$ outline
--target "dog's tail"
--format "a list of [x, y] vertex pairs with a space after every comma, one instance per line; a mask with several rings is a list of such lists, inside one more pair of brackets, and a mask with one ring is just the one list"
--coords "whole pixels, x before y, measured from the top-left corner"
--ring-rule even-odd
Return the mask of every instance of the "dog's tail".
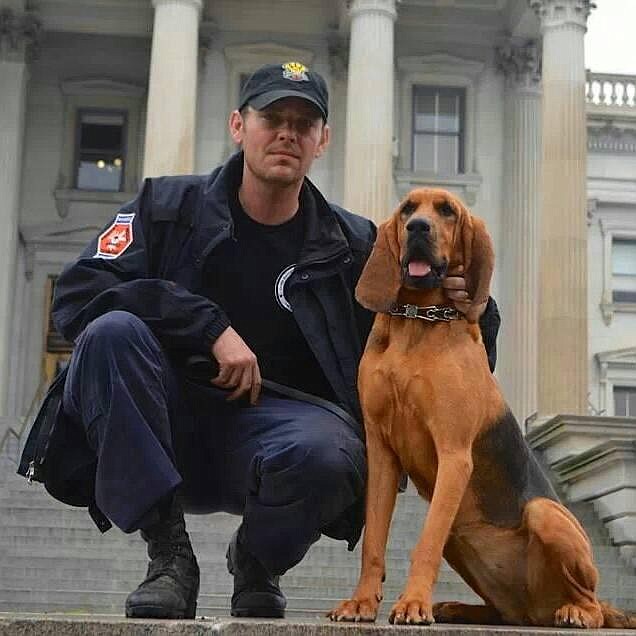
[[601, 610], [604, 618], [603, 627], [608, 628], [627, 628], [636, 629], [636, 614], [631, 612], [626, 612], [616, 608], [606, 602], [600, 602]]

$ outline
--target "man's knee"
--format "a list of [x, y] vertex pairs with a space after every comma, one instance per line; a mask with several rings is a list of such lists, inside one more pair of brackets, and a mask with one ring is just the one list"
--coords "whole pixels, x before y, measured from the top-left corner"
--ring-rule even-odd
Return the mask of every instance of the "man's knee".
[[153, 337], [150, 330], [140, 318], [129, 312], [118, 310], [114, 310], [101, 315], [88, 324], [80, 336], [80, 346], [84, 347], [99, 348], [106, 347], [116, 351], [118, 347], [134, 341]]
[[352, 435], [338, 435], [334, 437], [319, 431], [315, 434], [304, 434], [283, 448], [275, 455], [264, 460], [261, 465], [261, 495], [277, 498], [287, 494], [302, 498], [315, 496], [322, 499], [330, 492], [335, 496], [340, 492], [348, 499], [354, 499], [362, 493], [366, 476], [366, 461], [364, 447], [361, 441]]

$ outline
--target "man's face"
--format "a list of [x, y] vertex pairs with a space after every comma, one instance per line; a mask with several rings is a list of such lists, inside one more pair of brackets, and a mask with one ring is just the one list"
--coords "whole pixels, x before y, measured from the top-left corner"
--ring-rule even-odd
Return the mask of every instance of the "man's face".
[[302, 180], [309, 170], [314, 159], [320, 156], [326, 148], [329, 140], [329, 127], [324, 124], [318, 109], [304, 99], [292, 97], [278, 100], [262, 110], [255, 110], [249, 107], [242, 114], [235, 110], [230, 117], [230, 131], [235, 142], [242, 144], [247, 167], [258, 179], [274, 184], [291, 185]]

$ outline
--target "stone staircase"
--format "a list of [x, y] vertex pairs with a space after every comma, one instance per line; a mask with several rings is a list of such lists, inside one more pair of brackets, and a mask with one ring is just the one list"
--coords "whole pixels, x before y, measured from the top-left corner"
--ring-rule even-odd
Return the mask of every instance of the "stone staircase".
[[[31, 484], [15, 474], [17, 445], [15, 440], [0, 455], [0, 611], [122, 614], [125, 596], [143, 579], [146, 566], [145, 545], [137, 535], [125, 535], [115, 528], [101, 536], [85, 510], [63, 505], [51, 498], [40, 484]], [[354, 589], [359, 570], [360, 546], [350, 554], [344, 543], [323, 538], [313, 546], [305, 560], [282, 578], [282, 587], [289, 600], [288, 617], [310, 617], [322, 614]], [[188, 516], [187, 523], [202, 571], [198, 615], [228, 615], [232, 580], [226, 569], [224, 555], [229, 538], [239, 522], [239, 517], [223, 514], [203, 516]], [[585, 526], [594, 544], [601, 575], [600, 595], [624, 608], [636, 609], [636, 572], [628, 570], [610, 541], [604, 526], [597, 518], [591, 505], [578, 503], [572, 509]], [[398, 499], [387, 556], [388, 573], [381, 616], [386, 617], [393, 601], [398, 595], [409, 565], [409, 553], [419, 533], [425, 512], [424, 503], [411, 488]], [[435, 600], [460, 600], [473, 603], [480, 601], [444, 562], [435, 591]]]

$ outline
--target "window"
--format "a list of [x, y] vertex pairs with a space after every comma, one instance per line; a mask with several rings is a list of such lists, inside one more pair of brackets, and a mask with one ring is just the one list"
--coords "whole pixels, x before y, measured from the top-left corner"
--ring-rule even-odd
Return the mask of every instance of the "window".
[[[107, 78], [65, 80], [61, 85], [64, 107], [64, 128], [57, 186], [54, 192], [55, 204], [60, 217], [65, 218], [74, 206], [87, 203], [104, 205], [104, 211], [124, 203], [136, 195], [139, 185], [143, 143], [142, 126], [145, 91], [143, 87]], [[91, 205], [86, 209], [98, 209]]]
[[76, 137], [78, 144], [76, 156], [76, 188], [82, 190], [106, 191], [117, 192], [123, 190], [125, 162], [126, 112], [117, 111], [84, 109], [77, 111], [77, 124], [78, 128]]
[[402, 197], [413, 188], [426, 187], [444, 188], [456, 194], [470, 206], [474, 205], [483, 180], [477, 169], [476, 136], [477, 90], [485, 67], [483, 63], [446, 54], [437, 53], [421, 56], [401, 56], [397, 58], [397, 106], [394, 124], [395, 183], [398, 196]]
[[614, 415], [632, 417], [636, 416], [636, 387], [624, 386], [614, 386], [613, 392], [614, 398]]
[[53, 379], [68, 363], [73, 348], [73, 344], [65, 340], [55, 327], [52, 318], [51, 310], [53, 301], [57, 276], [49, 276], [47, 281], [46, 310], [45, 319], [47, 327], [46, 331], [44, 361], [44, 372], [47, 383], [50, 383]]
[[[610, 325], [614, 318], [615, 313], [636, 313], [636, 223], [631, 212], [624, 215], [607, 218], [593, 198], [591, 201], [599, 213], [599, 223], [602, 239], [603, 270], [602, 279], [603, 287], [599, 306], [605, 324]], [[593, 259], [589, 266], [590, 273], [595, 265]]]
[[618, 303], [623, 302], [636, 303], [636, 239], [617, 238], [613, 238], [612, 245], [612, 294], [613, 302]]
[[460, 88], [414, 85], [413, 90], [413, 115], [412, 170], [447, 175], [464, 173], [464, 153], [465, 89]]

